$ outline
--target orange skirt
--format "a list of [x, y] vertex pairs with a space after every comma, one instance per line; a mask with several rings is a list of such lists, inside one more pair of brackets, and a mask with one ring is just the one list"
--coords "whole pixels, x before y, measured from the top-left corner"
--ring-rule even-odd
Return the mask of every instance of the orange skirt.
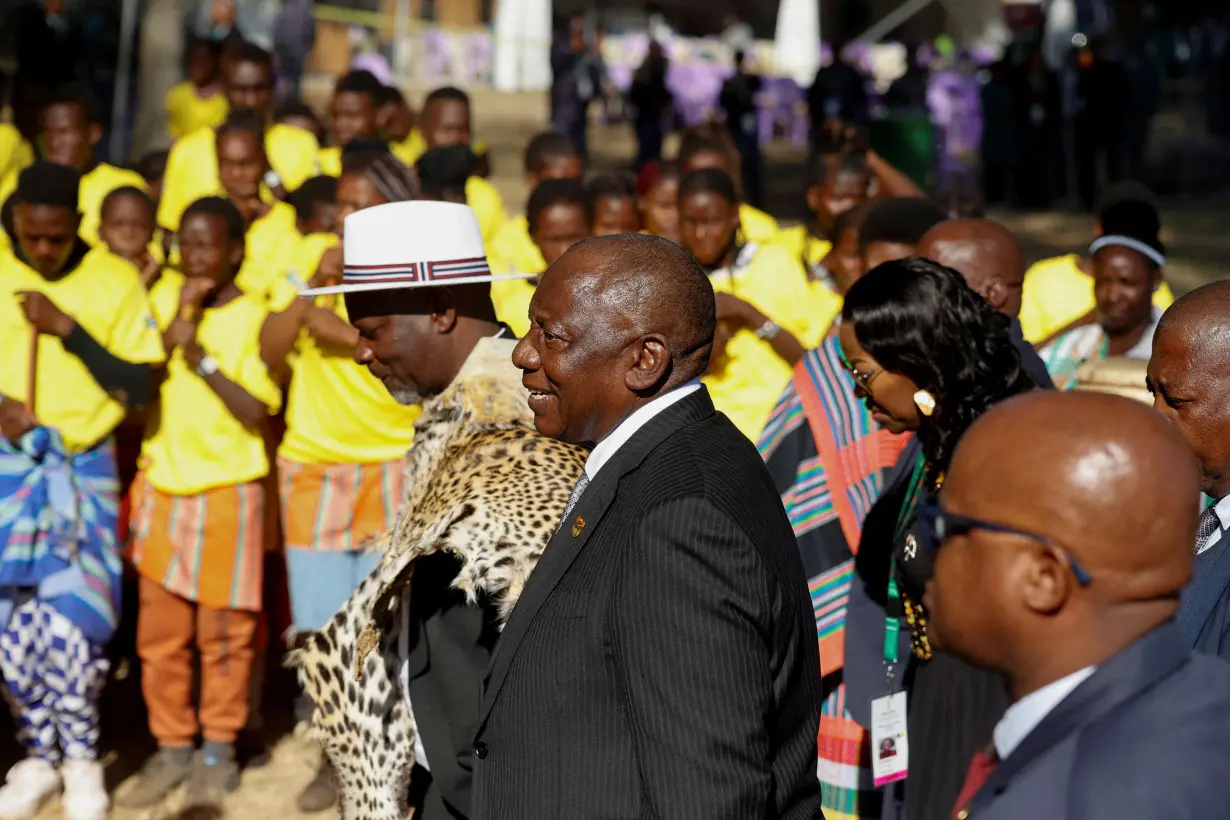
[[180, 597], [214, 608], [260, 612], [263, 561], [264, 491], [260, 481], [211, 489], [192, 496], [178, 496], [160, 492], [138, 476], [133, 486], [132, 560], [138, 572]]
[[278, 457], [277, 464], [283, 521], [284, 542], [287, 547], [315, 551], [350, 551], [361, 549], [366, 539], [384, 534], [394, 525], [404, 488], [407, 457], [392, 461], [366, 464], [305, 465]]

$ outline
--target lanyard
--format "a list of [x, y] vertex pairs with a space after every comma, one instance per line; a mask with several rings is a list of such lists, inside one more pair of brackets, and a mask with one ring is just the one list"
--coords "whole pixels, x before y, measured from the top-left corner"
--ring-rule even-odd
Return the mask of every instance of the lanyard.
[[893, 546], [887, 590], [887, 610], [883, 653], [887, 680], [891, 684], [893, 669], [899, 659], [898, 640], [900, 627], [901, 595], [896, 576], [897, 572], [896, 543], [904, 532], [905, 525], [920, 496], [926, 458], [920, 453], [912, 472], [908, 487], [907, 495], [900, 510], [894, 532]]

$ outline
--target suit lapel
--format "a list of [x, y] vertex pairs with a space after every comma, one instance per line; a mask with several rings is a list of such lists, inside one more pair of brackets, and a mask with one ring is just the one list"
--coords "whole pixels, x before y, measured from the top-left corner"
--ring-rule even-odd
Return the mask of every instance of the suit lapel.
[[486, 672], [479, 725], [480, 732], [503, 685], [521, 642], [540, 609], [599, 527], [604, 516], [614, 499], [620, 480], [638, 467], [647, 455], [681, 427], [712, 415], [714, 410], [706, 389], [702, 388], [654, 417], [632, 436], [584, 491], [575, 507], [550, 540], [514, 608], [496, 646]]
[[1201, 567], [1181, 594], [1177, 621], [1190, 646], [1195, 647], [1201, 633], [1212, 615], [1220, 598], [1230, 584], [1230, 533], [1225, 533], [1222, 541], [1211, 547], [1218, 552], [1207, 565]]
[[1103, 715], [1171, 673], [1191, 657], [1191, 652], [1184, 643], [1182, 634], [1173, 622], [1168, 622], [1108, 661], [1049, 713], [998, 766], [970, 803], [969, 814], [974, 817], [1011, 783], [1013, 779], [1075, 731]]

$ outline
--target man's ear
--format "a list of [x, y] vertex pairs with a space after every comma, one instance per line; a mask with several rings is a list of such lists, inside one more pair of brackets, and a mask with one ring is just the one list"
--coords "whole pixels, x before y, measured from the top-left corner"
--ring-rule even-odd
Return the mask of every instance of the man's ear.
[[638, 393], [650, 390], [662, 383], [668, 375], [670, 370], [671, 355], [665, 339], [658, 335], [650, 335], [639, 340], [632, 348], [634, 354], [630, 367], [625, 376], [625, 386], [632, 392]]
[[1008, 289], [1002, 280], [996, 277], [992, 277], [985, 281], [980, 294], [992, 309], [1000, 311], [1006, 303], [1008, 295]]
[[103, 133], [101, 124], [96, 123], [91, 123], [88, 127], [88, 138], [92, 147], [96, 147], [100, 143]]
[[458, 316], [456, 295], [451, 288], [431, 288], [433, 301], [431, 311], [431, 322], [437, 333], [446, 334], [452, 331], [456, 325]]

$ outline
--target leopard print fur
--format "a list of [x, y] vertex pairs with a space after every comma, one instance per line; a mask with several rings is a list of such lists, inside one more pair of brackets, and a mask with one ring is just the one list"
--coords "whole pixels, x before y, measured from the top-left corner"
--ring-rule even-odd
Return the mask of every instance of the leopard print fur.
[[518, 371], [510, 363], [513, 342], [490, 339], [479, 343], [456, 379], [443, 394], [425, 402], [410, 452], [406, 492], [394, 530], [379, 540], [383, 560], [323, 629], [297, 635], [288, 660], [316, 708], [312, 729], [333, 766], [343, 820], [405, 820], [416, 729], [400, 690], [398, 644], [404, 591], [416, 558], [442, 550], [454, 553], [462, 563], [453, 585], [474, 602], [481, 596], [495, 603], [504, 624], [555, 527], [587, 457], [584, 450], [536, 434]]

